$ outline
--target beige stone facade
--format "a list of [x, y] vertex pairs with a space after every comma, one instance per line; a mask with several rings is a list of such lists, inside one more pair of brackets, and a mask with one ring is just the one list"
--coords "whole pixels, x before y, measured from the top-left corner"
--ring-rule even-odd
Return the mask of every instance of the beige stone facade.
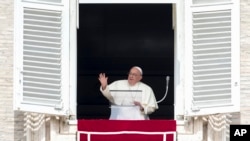
[[[1, 0], [0, 3], [0, 141], [27, 141], [27, 131], [25, 128], [25, 113], [21, 112], [14, 112], [13, 109], [13, 50], [14, 40], [13, 36], [14, 20], [14, 0]], [[250, 124], [250, 59], [250, 7], [250, 0], [241, 0], [240, 3], [240, 40], [240, 50], [241, 52], [240, 57], [241, 61], [240, 62], [241, 98], [241, 112], [233, 114], [231, 119], [234, 124]], [[47, 117], [50, 122], [43, 125], [51, 128], [56, 128], [60, 123], [60, 118], [54, 117]], [[75, 134], [65, 131], [65, 134], [60, 137], [69, 140], [75, 139]], [[45, 139], [41, 137], [37, 134], [36, 136], [42, 140], [44, 140], [53, 134], [44, 132]], [[202, 137], [196, 137], [197, 140], [202, 140]], [[194, 133], [199, 131], [198, 127], [194, 132]], [[61, 141], [59, 136], [57, 139]], [[185, 136], [186, 139], [190, 137]], [[59, 126], [58, 128], [55, 130], [59, 130]], [[201, 121], [195, 121], [198, 122], [203, 122]]]
[[245, 124], [250, 124], [250, 97], [249, 99], [250, 91], [250, 47], [250, 25], [249, 27], [250, 21], [249, 15], [250, 9], [250, 1], [246, 0], [241, 0], [241, 5], [240, 12], [241, 16], [240, 20], [241, 25], [240, 26], [241, 30], [240, 31], [240, 35], [241, 63], [240, 61], [241, 70], [240, 68], [241, 74], [240, 73], [241, 80], [241, 108], [240, 119], [240, 123]]
[[13, 24], [14, 26], [13, 20], [14, 22], [13, 15], [14, 17], [13, 8], [13, 1], [11, 0], [1, 0], [0, 3], [0, 126], [0, 141], [23, 141], [24, 139], [24, 120], [23, 113], [21, 112], [14, 112], [13, 109], [13, 41]]

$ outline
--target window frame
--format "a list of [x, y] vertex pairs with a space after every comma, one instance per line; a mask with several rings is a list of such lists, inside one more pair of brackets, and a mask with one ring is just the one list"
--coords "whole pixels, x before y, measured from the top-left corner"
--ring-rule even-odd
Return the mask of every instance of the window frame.
[[[174, 106], [175, 104], [174, 112], [175, 118], [179, 115], [195, 116], [199, 114], [188, 114], [191, 107], [191, 99], [188, 98], [191, 96], [190, 78], [189, 74], [191, 70], [187, 64], [190, 63], [190, 58], [186, 57], [191, 55], [188, 52], [188, 45], [191, 45], [188, 33], [188, 22], [187, 24], [185, 13], [188, 7], [187, 6], [192, 1], [185, 1], [185, 2], [177, 0], [168, 0], [163, 3], [172, 3], [174, 8], [173, 7], [174, 19], [173, 27], [175, 30], [175, 47], [174, 51], [175, 55], [174, 64], [174, 78], [175, 76], [174, 85]], [[77, 69], [77, 63], [76, 54], [77, 56], [76, 31], [78, 27], [79, 16], [77, 7], [80, 1], [74, 0], [75, 1], [70, 1], [69, 5], [68, 14], [70, 15], [68, 23], [69, 29], [67, 34], [69, 35], [68, 39], [69, 51], [70, 52], [69, 63], [70, 69], [68, 73], [69, 77], [68, 79], [69, 83], [69, 87], [68, 94], [66, 94], [64, 98], [70, 100], [63, 106], [68, 110], [61, 113], [54, 113], [54, 111], [49, 112], [50, 114], [67, 115], [76, 115], [76, 105], [77, 107], [76, 98]], [[34, 111], [34, 107], [32, 108], [28, 105], [24, 106], [27, 108], [20, 108], [20, 97], [16, 94], [20, 92], [20, 87], [17, 87], [20, 77], [18, 73], [20, 69], [18, 65], [21, 62], [18, 58], [21, 51], [15, 46], [22, 44], [22, 31], [16, 25], [20, 24], [20, 14], [15, 14], [14, 23], [15, 24], [14, 29], [14, 60], [17, 62], [14, 62], [14, 73], [13, 77], [14, 83], [14, 110], [20, 110], [25, 109]], [[240, 73], [237, 69], [232, 73], [236, 81], [237, 89], [234, 89], [234, 93], [238, 93], [235, 96], [236, 108], [234, 109], [226, 110], [226, 107], [221, 109], [225, 112], [239, 111], [239, 100], [240, 96], [239, 87], [239, 77]], [[233, 46], [236, 46], [233, 51], [235, 52], [239, 52], [239, 33], [239, 29], [233, 30], [234, 38]], [[234, 68], [239, 68], [239, 53], [238, 53], [233, 57], [238, 58], [234, 60]], [[21, 0], [14, 2], [15, 12], [20, 11]], [[239, 15], [239, 1], [233, 4], [236, 10], [233, 14]], [[233, 27], [239, 27], [239, 16], [233, 16], [237, 22], [234, 23]], [[205, 109], [201, 112], [202, 114], [215, 113], [214, 111], [209, 111], [208, 109]], [[49, 110], [45, 108], [42, 110], [46, 111]], [[67, 0], [63, 0], [64, 3]]]

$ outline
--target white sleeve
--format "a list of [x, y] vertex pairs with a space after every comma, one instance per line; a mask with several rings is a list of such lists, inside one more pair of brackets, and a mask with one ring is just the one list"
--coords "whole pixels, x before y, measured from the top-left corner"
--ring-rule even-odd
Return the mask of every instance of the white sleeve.
[[100, 90], [103, 95], [112, 103], [114, 103], [114, 100], [109, 90], [108, 86], [107, 85], [106, 89], [103, 90], [101, 86], [100, 89]]

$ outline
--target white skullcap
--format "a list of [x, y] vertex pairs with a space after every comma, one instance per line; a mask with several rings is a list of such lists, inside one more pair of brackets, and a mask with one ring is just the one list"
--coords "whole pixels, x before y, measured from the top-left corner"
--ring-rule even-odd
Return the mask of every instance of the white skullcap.
[[133, 68], [136, 68], [138, 70], [140, 70], [138, 71], [142, 74], [140, 75], [143, 75], [143, 73], [142, 69], [138, 66], [134, 66]]

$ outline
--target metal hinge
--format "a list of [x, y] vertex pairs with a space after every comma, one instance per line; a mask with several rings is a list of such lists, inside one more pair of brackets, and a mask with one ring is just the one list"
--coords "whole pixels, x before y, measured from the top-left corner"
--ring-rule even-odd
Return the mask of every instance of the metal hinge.
[[196, 106], [192, 106], [191, 109], [193, 112], [197, 112], [200, 111], [200, 108]]
[[63, 102], [62, 102], [59, 104], [55, 105], [54, 109], [55, 107], [55, 110], [62, 110], [63, 108]]

